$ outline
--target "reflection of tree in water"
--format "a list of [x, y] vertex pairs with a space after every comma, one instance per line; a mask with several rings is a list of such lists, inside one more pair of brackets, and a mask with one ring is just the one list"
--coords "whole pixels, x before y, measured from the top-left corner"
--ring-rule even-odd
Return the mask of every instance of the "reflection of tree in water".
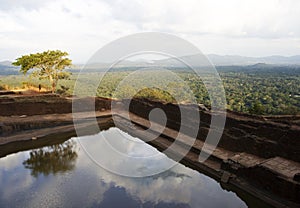
[[39, 174], [43, 174], [46, 176], [50, 174], [57, 174], [55, 173], [70, 171], [74, 169], [77, 156], [78, 156], [75, 149], [76, 143], [73, 141], [67, 141], [62, 144], [58, 144], [38, 149], [30, 151], [30, 157], [23, 162], [25, 168], [31, 169], [31, 174], [36, 178]]

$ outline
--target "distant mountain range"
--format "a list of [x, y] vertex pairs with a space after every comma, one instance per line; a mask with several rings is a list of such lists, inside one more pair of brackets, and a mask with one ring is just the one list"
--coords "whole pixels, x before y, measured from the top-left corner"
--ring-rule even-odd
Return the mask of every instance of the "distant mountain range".
[[0, 66], [5, 66], [14, 67], [12, 64], [12, 62], [8, 61], [2, 61], [1, 63], [0, 61]]
[[[241, 66], [261, 64], [262, 66], [269, 65], [300, 65], [300, 55], [292, 56], [277, 56], [255, 57], [250, 57], [231, 55], [224, 55], [208, 54], [207, 57], [215, 66]], [[116, 68], [137, 67], [165, 66], [172, 67], [183, 67], [184, 65], [176, 59], [172, 58], [166, 58], [168, 59], [152, 60], [142, 60], [132, 61], [126, 60], [117, 65]], [[10, 61], [2, 61], [0, 64], [0, 75], [19, 74], [19, 67], [12, 66]], [[207, 65], [206, 59], [200, 60], [198, 55], [190, 55], [188, 56], [178, 57], [186, 63], [190, 63], [196, 66], [200, 66]], [[108, 63], [102, 63], [100, 62], [87, 65], [85, 68], [92, 69], [103, 69], [108, 67], [112, 64]], [[75, 71], [83, 67], [85, 65], [78, 64], [70, 71]]]
[[251, 65], [259, 63], [271, 64], [282, 65], [300, 65], [300, 55], [292, 56], [276, 56], [256, 57], [248, 57], [242, 56], [228, 55], [222, 56], [220, 55], [210, 54], [206, 56], [211, 60], [212, 64], [219, 65]]
[[[205, 56], [211, 61], [211, 63], [217, 66], [229, 66], [233, 65], [235, 66], [240, 65], [244, 66], [245, 65], [252, 65], [260, 63], [266, 64], [279, 65], [300, 65], [300, 55], [287, 57], [283, 56], [278, 56], [256, 57], [252, 57], [238, 56], [230, 55], [220, 56], [222, 55], [220, 55], [210, 54]], [[190, 56], [186, 56], [180, 57], [180, 59], [187, 63], [191, 63], [191, 64], [196, 66], [198, 65], [202, 66], [207, 64], [207, 62], [203, 56], [203, 60], [198, 60], [200, 59], [198, 58], [202, 56], [194, 55], [188, 55]], [[176, 59], [170, 58], [172, 59], [166, 59], [154, 61], [154, 64], [167, 65], [171, 66], [181, 65]]]
[[[279, 65], [300, 65], [300, 55], [287, 57], [283, 56], [278, 56], [256, 57], [251, 57], [228, 55], [222, 56], [220, 55], [210, 54], [205, 56], [210, 60], [210, 62], [216, 66], [242, 66], [258, 64]], [[185, 66], [181, 62], [174, 58], [166, 58], [168, 59], [152, 60], [144, 60], [132, 61], [126, 60], [121, 62], [116, 66], [117, 68], [124, 67], [138, 67], [157, 66], [180, 67]], [[191, 55], [187, 56], [178, 57], [183, 61], [189, 63], [195, 66], [201, 66], [206, 65], [209, 63], [205, 57], [196, 55]], [[109, 67], [111, 65], [107, 63], [94, 63], [84, 67], [92, 69]], [[199, 57], [202, 58], [204, 59], [200, 60], [199, 61]]]
[[14, 66], [10, 63], [13, 63], [9, 61], [4, 61], [0, 62], [0, 75], [14, 75], [19, 74], [19, 67]]

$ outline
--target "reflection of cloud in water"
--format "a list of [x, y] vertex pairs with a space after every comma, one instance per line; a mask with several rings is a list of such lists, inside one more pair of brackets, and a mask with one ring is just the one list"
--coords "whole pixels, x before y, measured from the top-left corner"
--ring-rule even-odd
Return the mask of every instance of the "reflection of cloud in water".
[[[160, 202], [187, 203], [193, 207], [197, 207], [200, 205], [205, 205], [204, 207], [216, 206], [217, 203], [220, 207], [246, 207], [245, 203], [238, 199], [234, 193], [225, 191], [221, 188], [219, 184], [212, 179], [203, 175], [180, 164], [178, 164], [171, 169], [158, 175], [141, 178], [137, 178], [123, 177], [109, 172], [100, 167], [94, 166], [95, 173], [106, 183], [113, 183], [119, 187], [125, 187], [127, 192], [132, 196], [138, 198], [142, 203], [149, 201], [156, 203]], [[154, 157], [153, 160], [140, 160], [138, 164], [130, 164], [130, 166], [123, 161], [110, 158], [109, 151], [105, 151], [104, 148], [101, 148], [101, 156], [106, 155], [110, 160], [116, 171], [120, 168], [128, 168], [132, 171], [140, 171], [143, 167], [150, 168], [154, 167], [158, 163], [168, 165], [169, 158], [162, 154], [160, 154], [160, 160]], [[147, 155], [152, 152], [157, 152], [157, 150], [145, 143], [143, 145], [139, 144], [136, 147], [136, 143], [130, 146], [130, 151], [136, 151], [131, 154], [139, 156]], [[106, 139], [109, 139], [113, 137], [116, 131], [121, 131], [114, 128], [112, 128], [105, 132]], [[103, 143], [94, 144], [93, 136], [87, 137], [80, 140], [94, 145], [94, 148], [98, 149], [96, 146]], [[87, 164], [85, 162], [81, 162], [77, 165], [82, 165]], [[80, 158], [88, 159], [88, 157], [82, 157]], [[125, 147], [121, 147], [128, 151]], [[142, 163], [146, 161], [146, 165]], [[128, 167], [124, 167], [125, 163]], [[119, 137], [118, 139], [123, 139]]]
[[[160, 202], [181, 203], [185, 203], [191, 205], [191, 207], [198, 207], [201, 205], [206, 205], [202, 207], [245, 207], [245, 204], [236, 197], [235, 194], [223, 191], [219, 185], [219, 184], [205, 176], [203, 176], [196, 172], [190, 170], [181, 165], [179, 165], [164, 173], [153, 177], [141, 178], [134, 178], [122, 177], [102, 170], [98, 172], [99, 177], [106, 183], [113, 183], [117, 186], [121, 187], [125, 187], [127, 192], [132, 196], [137, 198], [143, 203], [150, 201], [156, 204]], [[209, 183], [215, 183], [212, 185]], [[220, 206], [216, 206], [217, 203]]]
[[176, 162], [168, 158], [157, 150], [144, 142], [133, 142], [134, 138], [130, 139], [127, 139], [128, 135], [125, 137], [120, 134], [120, 130], [116, 128], [111, 128], [107, 131], [104, 131], [98, 134], [90, 136], [82, 137], [80, 140], [80, 142], [92, 159], [98, 164], [102, 167], [114, 173], [127, 176], [141, 177], [146, 176], [152, 175], [156, 173], [159, 173], [175, 165]]
[[36, 194], [32, 200], [28, 200], [25, 207], [90, 207], [93, 205], [101, 203], [103, 199], [104, 193], [108, 190], [110, 185], [102, 183], [96, 175], [88, 175], [83, 174], [83, 175], [74, 172], [61, 175], [58, 177], [48, 179], [47, 183], [41, 184], [38, 190], [38, 194]]
[[28, 153], [26, 154], [22, 154], [14, 153], [16, 154], [7, 155], [6, 157], [2, 158], [0, 158], [1, 159], [0, 162], [0, 166], [2, 170], [9, 170], [14, 168], [20, 165], [20, 161], [22, 161], [26, 158], [28, 157]]
[[[22, 152], [12, 155], [10, 159], [9, 157], [0, 159], [0, 164], [8, 163], [7, 158], [11, 161], [18, 161], [15, 166], [5, 167], [5, 169], [0, 166], [0, 184], [1, 188], [0, 193], [0, 207], [28, 207], [32, 208], [37, 207], [89, 207], [95, 204], [99, 204], [103, 199], [104, 193], [109, 189], [110, 185], [103, 183], [95, 173], [88, 166], [94, 166], [90, 160], [81, 160], [89, 162], [85, 164], [84, 169], [75, 170], [72, 172], [65, 172], [60, 174], [44, 176], [42, 173], [36, 178], [31, 175], [30, 170], [26, 169], [22, 164], [23, 160], [28, 158], [29, 156], [28, 152]], [[83, 153], [81, 156], [86, 157]]]
[[[77, 152], [78, 156], [75, 169], [70, 172], [65, 172], [54, 175], [52, 174], [45, 176], [42, 174], [35, 178], [30, 175], [30, 170], [24, 168], [22, 162], [29, 157], [28, 152], [22, 152], [0, 159], [0, 207], [6, 206], [11, 207], [90, 207], [101, 204], [107, 196], [107, 194], [111, 194], [111, 190], [119, 187], [127, 192], [131, 199], [143, 203], [158, 204], [161, 202], [179, 204], [185, 204], [194, 207], [245, 207], [246, 205], [233, 193], [222, 190], [219, 184], [209, 178], [179, 164], [167, 171], [160, 174], [143, 178], [132, 178], [119, 176], [111, 173], [98, 166], [87, 157], [86, 153], [79, 148]], [[160, 160], [148, 160], [146, 164], [139, 163], [138, 165], [130, 166], [133, 170], [143, 167], [151, 168], [155, 166], [157, 162], [164, 164], [164, 160], [170, 160], [161, 154]], [[156, 150], [147, 145], [144, 152], [142, 148], [130, 147], [130, 151], [135, 151], [135, 155], [149, 154], [149, 149]], [[122, 160], [115, 162], [113, 158], [109, 158], [109, 161], [113, 163], [116, 169], [119, 167], [124, 168], [124, 163]], [[92, 137], [85, 137], [80, 141], [93, 141]], [[112, 129], [106, 132], [112, 135], [117, 131]], [[119, 200], [113, 195], [109, 196], [114, 200]]]
[[14, 171], [16, 172], [9, 176], [7, 175], [3, 175], [2, 173], [0, 180], [2, 180], [1, 188], [5, 187], [5, 192], [4, 190], [2, 198], [14, 198], [15, 194], [19, 193], [22, 190], [28, 190], [34, 182], [34, 179], [28, 174], [22, 175], [24, 174], [20, 173], [16, 170]]
[[[5, 191], [3, 193], [3, 197], [5, 198], [9, 198], [13, 196], [21, 190], [25, 190], [29, 188], [34, 182], [34, 180], [29, 174], [25, 174], [21, 171], [18, 171], [23, 168], [19, 166], [22, 164], [23, 159], [27, 157], [29, 155], [27, 154], [12, 154], [0, 159], [0, 165], [0, 174], [1, 188], [5, 187]], [[27, 172], [29, 171], [24, 171]]]

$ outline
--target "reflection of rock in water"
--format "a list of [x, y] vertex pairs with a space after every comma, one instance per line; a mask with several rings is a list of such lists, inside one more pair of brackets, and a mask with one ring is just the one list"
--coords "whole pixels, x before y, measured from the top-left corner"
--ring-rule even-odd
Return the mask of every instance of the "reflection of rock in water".
[[156, 179], [161, 178], [165, 180], [166, 179], [169, 177], [172, 178], [172, 177], [175, 178], [182, 178], [180, 179], [188, 178], [192, 178], [191, 176], [187, 174], [181, 173], [178, 172], [178, 173], [171, 170], [166, 170], [168, 171], [165, 171], [161, 173], [156, 175], [150, 176], [148, 177], [151, 178]]
[[30, 151], [30, 157], [22, 163], [26, 168], [31, 169], [31, 175], [36, 177], [40, 174], [48, 175], [52, 173], [55, 174], [60, 172], [64, 172], [73, 170], [75, 166], [75, 162], [78, 155], [75, 149], [76, 143], [73, 141], [66, 141], [65, 143], [59, 144], [54, 145]]

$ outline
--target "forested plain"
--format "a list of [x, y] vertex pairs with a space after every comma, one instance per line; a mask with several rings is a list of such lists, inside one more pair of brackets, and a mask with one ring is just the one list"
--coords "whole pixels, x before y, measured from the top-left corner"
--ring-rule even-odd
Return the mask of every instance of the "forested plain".
[[[210, 87], [216, 91], [220, 91], [217, 87], [214, 89], [213, 81], [210, 74], [202, 73], [201, 76], [189, 70], [178, 68], [169, 68], [169, 70], [133, 68], [118, 68], [105, 73], [103, 71], [94, 69], [90, 70], [82, 71], [78, 80], [79, 70], [71, 70], [72, 74], [69, 79], [63, 80], [59, 80], [57, 93], [68, 95], [76, 94], [81, 95], [97, 96], [111, 98], [120, 98], [143, 97], [164, 102], [171, 102], [186, 103], [195, 102], [206, 105], [207, 107], [211, 106], [210, 98], [206, 87]], [[300, 67], [294, 66], [272, 66], [259, 64], [250, 66], [231, 66], [217, 67], [220, 76], [225, 90], [227, 109], [234, 111], [255, 114], [271, 115], [290, 114], [300, 114], [300, 93], [299, 89], [300, 81]], [[45, 89], [51, 89], [46, 80], [40, 80], [31, 76], [17, 75], [0, 76], [0, 88], [9, 90], [9, 89], [37, 87], [40, 83]], [[204, 85], [203, 80], [209, 80], [210, 85]], [[74, 89], [75, 82], [77, 86], [74, 93]]]

